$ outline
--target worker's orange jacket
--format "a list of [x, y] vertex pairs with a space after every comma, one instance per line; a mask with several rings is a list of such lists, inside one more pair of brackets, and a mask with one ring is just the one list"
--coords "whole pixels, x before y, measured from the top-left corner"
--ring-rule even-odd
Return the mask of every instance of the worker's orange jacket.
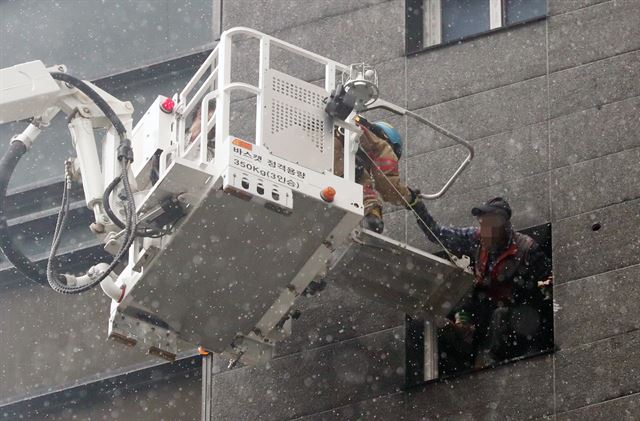
[[[358, 173], [356, 181], [363, 186], [364, 196], [365, 216], [375, 210], [381, 213], [382, 207], [382, 201], [404, 206], [411, 202], [411, 193], [405, 184], [401, 181], [398, 165], [398, 158], [391, 146], [387, 141], [377, 136], [368, 129], [361, 127], [363, 133], [360, 138], [360, 154], [363, 167], [362, 171]], [[334, 173], [339, 176], [343, 176], [344, 160], [344, 137], [339, 133], [335, 135], [334, 154]]]

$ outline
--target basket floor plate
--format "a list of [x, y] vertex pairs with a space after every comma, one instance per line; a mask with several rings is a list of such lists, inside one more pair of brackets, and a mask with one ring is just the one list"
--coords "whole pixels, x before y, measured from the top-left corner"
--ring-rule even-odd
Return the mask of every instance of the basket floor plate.
[[358, 230], [355, 240], [351, 240], [330, 270], [326, 279], [337, 286], [349, 289], [363, 296], [383, 303], [409, 314], [430, 316], [445, 316], [451, 309], [471, 289], [473, 277], [445, 260], [392, 239], [366, 230]]
[[213, 351], [220, 352], [227, 348], [238, 333], [248, 334], [300, 269], [340, 221], [346, 212], [299, 194], [294, 195], [295, 211], [290, 215], [283, 215], [266, 208], [256, 200], [248, 202], [219, 190], [212, 190], [182, 224], [176, 235], [150, 266], [145, 275], [131, 292], [134, 301], [175, 330], [180, 338], [195, 344], [200, 344]]

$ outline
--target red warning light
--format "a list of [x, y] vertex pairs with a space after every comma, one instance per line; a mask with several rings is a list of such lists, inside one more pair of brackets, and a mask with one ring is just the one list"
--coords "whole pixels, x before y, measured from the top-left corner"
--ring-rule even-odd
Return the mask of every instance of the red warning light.
[[172, 113], [175, 107], [175, 103], [172, 98], [167, 98], [162, 102], [161, 107], [162, 111], [166, 113]]
[[320, 193], [321, 198], [325, 201], [328, 202], [333, 202], [334, 199], [336, 194], [336, 190], [332, 187], [325, 187]]

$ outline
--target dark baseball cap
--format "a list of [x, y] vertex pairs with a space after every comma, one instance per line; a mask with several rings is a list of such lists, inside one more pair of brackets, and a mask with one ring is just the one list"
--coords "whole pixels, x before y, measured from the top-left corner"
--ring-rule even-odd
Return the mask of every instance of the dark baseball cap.
[[512, 212], [509, 204], [504, 198], [500, 197], [495, 198], [491, 199], [484, 204], [478, 207], [474, 207], [471, 212], [473, 216], [478, 217], [487, 214], [503, 214], [509, 219], [511, 218]]

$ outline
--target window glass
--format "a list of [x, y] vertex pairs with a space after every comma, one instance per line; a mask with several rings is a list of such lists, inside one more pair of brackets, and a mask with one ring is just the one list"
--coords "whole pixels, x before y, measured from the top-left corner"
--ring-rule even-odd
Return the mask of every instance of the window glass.
[[545, 17], [547, 13], [547, 0], [405, 0], [406, 50], [407, 54], [416, 53], [433, 46], [455, 42], [522, 23]]
[[506, 17], [505, 21], [507, 25], [522, 22], [537, 17], [546, 15], [546, 0], [505, 0], [506, 4]]
[[441, 6], [442, 20], [442, 42], [452, 41], [490, 30], [489, 0], [442, 0]]

